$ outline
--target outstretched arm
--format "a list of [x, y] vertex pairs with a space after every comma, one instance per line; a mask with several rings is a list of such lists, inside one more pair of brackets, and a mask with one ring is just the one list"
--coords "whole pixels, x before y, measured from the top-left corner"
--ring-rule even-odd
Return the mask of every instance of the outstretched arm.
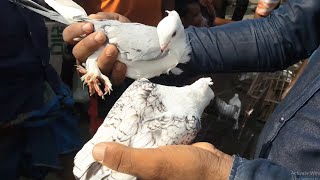
[[[284, 167], [265, 159], [247, 160], [236, 156], [232, 157], [214, 148], [214, 146], [208, 143], [198, 143], [191, 145], [180, 145], [164, 146], [157, 148], [138, 149], [112, 142], [107, 143], [101, 143], [96, 145], [93, 150], [93, 157], [102, 164], [116, 171], [133, 175], [143, 180], [151, 179], [186, 180], [200, 179], [203, 180], [220, 180], [224, 179], [237, 180], [284, 179], [298, 179], [303, 177], [292, 172]], [[315, 174], [311, 174], [308, 176], [303, 176], [306, 178], [320, 178]]]
[[302, 59], [310, 56], [319, 45], [320, 41], [320, 1], [316, 0], [303, 1], [299, 0], [289, 0], [286, 4], [275, 10], [266, 18], [251, 20], [247, 20], [211, 28], [199, 28], [191, 27], [186, 30], [188, 34], [192, 48], [192, 62], [190, 63], [193, 70], [204, 72], [233, 72], [256, 71], [272, 71], [284, 69]]

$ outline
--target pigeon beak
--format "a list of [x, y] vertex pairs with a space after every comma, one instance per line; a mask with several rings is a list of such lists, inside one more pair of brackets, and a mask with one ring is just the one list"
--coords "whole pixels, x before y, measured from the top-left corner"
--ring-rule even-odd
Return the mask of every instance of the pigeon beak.
[[160, 44], [161, 52], [162, 52], [166, 51], [168, 46], [168, 44], [162, 44], [161, 46]]

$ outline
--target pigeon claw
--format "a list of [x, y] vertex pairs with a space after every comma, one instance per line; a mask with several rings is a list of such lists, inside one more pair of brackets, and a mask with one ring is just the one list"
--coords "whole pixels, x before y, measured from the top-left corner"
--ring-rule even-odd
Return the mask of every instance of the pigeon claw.
[[104, 95], [109, 94], [109, 96], [112, 90], [112, 85], [108, 77], [102, 74], [101, 77], [101, 78], [104, 83], [104, 93], [105, 91]]
[[101, 97], [102, 97], [103, 100], [104, 98], [104, 94], [100, 88], [101, 83], [100, 83], [99, 79], [95, 79], [89, 82], [91, 83], [91, 84], [94, 88], [95, 92], [97, 92], [97, 94]]
[[[84, 68], [80, 66], [77, 66], [77, 70], [81, 73], [84, 74], [81, 78], [82, 82], [83, 80], [83, 85], [87, 85], [89, 90], [89, 95], [91, 96], [96, 93], [103, 99], [104, 99], [104, 95], [109, 94], [111, 93], [112, 89], [112, 85], [108, 77], [100, 73], [101, 74], [94, 73], [90, 73]], [[103, 85], [103, 92], [102, 90], [99, 86]]]
[[76, 65], [76, 69], [77, 69], [79, 73], [84, 74], [88, 73], [87, 72], [87, 70], [83, 67], [80, 65]]

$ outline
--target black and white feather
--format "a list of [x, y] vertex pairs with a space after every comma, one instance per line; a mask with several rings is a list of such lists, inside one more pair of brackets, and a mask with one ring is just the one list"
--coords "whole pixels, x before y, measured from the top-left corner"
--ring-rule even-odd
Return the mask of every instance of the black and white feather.
[[234, 129], [238, 129], [239, 127], [239, 118], [241, 110], [241, 102], [237, 93], [233, 96], [234, 97], [230, 99], [228, 103], [227, 103], [221, 99], [217, 97], [215, 99], [215, 104], [217, 109], [219, 113], [229, 118], [233, 118], [236, 122], [233, 128]]
[[239, 96], [236, 92], [233, 97], [233, 98], [230, 99], [228, 103], [231, 105], [235, 106], [236, 108], [237, 106], [237, 110], [234, 114], [233, 117], [236, 121], [235, 125], [234, 125], [233, 129], [238, 129], [239, 127], [239, 118], [241, 111], [241, 102], [239, 98]]
[[187, 144], [191, 143], [195, 137], [201, 126], [200, 118], [205, 108], [213, 98], [214, 94], [209, 86], [213, 84], [210, 78], [202, 78], [191, 85], [182, 87], [165, 86], [152, 83], [146, 79], [141, 79], [134, 82], [123, 94], [115, 104], [98, 130], [92, 139], [86, 143], [76, 156], [74, 162], [74, 172], [75, 176], [81, 179], [105, 179], [109, 180], [113, 179], [122, 180], [136, 179], [135, 177], [114, 171], [95, 162], [92, 156], [92, 150], [94, 145], [101, 142], [118, 142], [131, 147], [140, 148], [153, 148], [166, 145]]

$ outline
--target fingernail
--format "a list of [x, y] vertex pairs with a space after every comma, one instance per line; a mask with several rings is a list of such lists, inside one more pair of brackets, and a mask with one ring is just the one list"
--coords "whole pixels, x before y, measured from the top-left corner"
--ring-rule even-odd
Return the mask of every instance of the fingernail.
[[105, 38], [103, 33], [101, 32], [97, 32], [97, 33], [94, 38], [97, 42], [104, 42], [104, 40]]
[[106, 148], [107, 148], [107, 145], [104, 143], [98, 143], [100, 144], [95, 145], [93, 149], [93, 156], [95, 160], [100, 162], [103, 161]]
[[115, 48], [112, 48], [111, 45], [107, 45], [106, 52], [105, 52], [107, 56], [113, 57], [117, 55], [116, 54]]
[[88, 32], [92, 31], [92, 27], [90, 23], [86, 23], [86, 24], [82, 26], [82, 30], [86, 32]]
[[121, 71], [124, 67], [125, 66], [121, 63], [116, 63], [115, 68], [116, 71]]

